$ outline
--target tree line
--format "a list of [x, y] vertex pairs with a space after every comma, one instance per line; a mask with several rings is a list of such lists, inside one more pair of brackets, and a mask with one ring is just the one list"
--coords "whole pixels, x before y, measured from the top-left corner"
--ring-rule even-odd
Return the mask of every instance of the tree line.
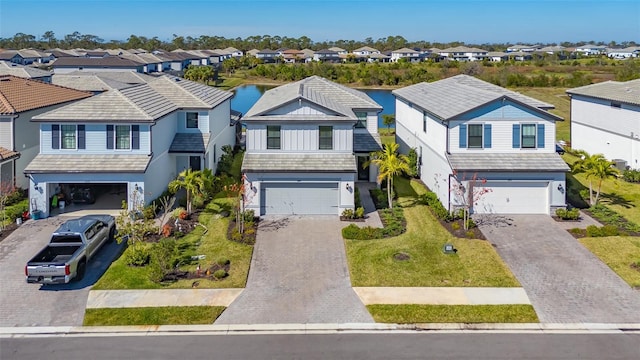
[[[161, 49], [170, 50], [181, 49], [185, 50], [210, 49], [233, 47], [245, 51], [253, 49], [277, 49], [281, 48], [298, 49], [310, 49], [315, 51], [332, 47], [339, 47], [349, 51], [365, 46], [373, 47], [381, 51], [387, 51], [396, 50], [404, 47], [413, 48], [428, 48], [435, 47], [440, 49], [464, 45], [472, 47], [477, 47], [490, 51], [504, 51], [508, 46], [514, 44], [500, 43], [466, 44], [458, 41], [446, 43], [421, 41], [410, 41], [399, 35], [383, 37], [376, 39], [369, 37], [363, 40], [341, 40], [316, 42], [306, 36], [296, 37], [261, 35], [257, 35], [245, 37], [227, 38], [220, 36], [203, 35], [196, 37], [173, 34], [172, 40], [161, 40], [156, 36], [151, 38], [132, 34], [125, 40], [110, 40], [106, 41], [97, 35], [89, 34], [83, 34], [77, 31], [58, 38], [53, 31], [47, 31], [43, 34], [38, 36], [20, 32], [11, 37], [0, 38], [0, 48], [11, 49], [18, 49], [31, 48], [43, 50], [54, 48], [70, 49], [75, 48], [93, 49], [98, 48], [111, 49], [115, 48], [136, 49], [140, 48], [149, 51]], [[577, 43], [568, 42], [540, 44], [544, 46], [551, 46], [560, 45], [566, 47], [572, 47], [586, 43], [616, 47], [638, 46], [635, 41], [624, 41], [619, 43], [612, 41], [608, 43], [591, 41], [582, 41]]]

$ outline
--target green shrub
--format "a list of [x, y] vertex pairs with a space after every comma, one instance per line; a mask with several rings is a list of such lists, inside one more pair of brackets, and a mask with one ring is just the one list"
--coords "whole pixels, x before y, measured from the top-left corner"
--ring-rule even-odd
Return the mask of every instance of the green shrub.
[[192, 197], [191, 201], [192, 207], [195, 209], [200, 209], [204, 208], [206, 201], [205, 196], [201, 194], [196, 194]]
[[362, 205], [360, 195], [360, 191], [358, 187], [355, 187], [354, 193], [354, 197], [355, 205], [356, 209], [363, 206]]
[[459, 230], [461, 227], [459, 223], [455, 222], [451, 224], [452, 229], [455, 231]]
[[228, 273], [223, 269], [218, 269], [220, 270], [216, 270], [213, 275], [215, 279], [222, 279], [228, 276]]
[[341, 216], [347, 219], [353, 219], [354, 217], [354, 210], [349, 208], [344, 210], [343, 211], [341, 215]]
[[474, 219], [469, 218], [466, 222], [466, 228], [468, 229], [472, 229], [476, 227], [477, 226], [473, 220]]
[[441, 220], [446, 221], [450, 221], [452, 220], [452, 216], [450, 212], [438, 201], [439, 202], [434, 203], [431, 207], [435, 216]]
[[355, 239], [357, 238], [360, 231], [360, 229], [357, 225], [353, 224], [351, 224], [346, 227], [342, 229], [342, 232], [343, 238], [348, 239]]
[[601, 227], [598, 227], [594, 225], [591, 225], [586, 228], [586, 232], [587, 236], [592, 237], [599, 237], [616, 236], [620, 235], [620, 231], [618, 227], [614, 225], [605, 225]]
[[159, 282], [163, 281], [167, 275], [174, 271], [174, 270], [179, 264], [179, 256], [180, 256], [175, 239], [165, 238], [151, 247], [149, 264], [150, 268], [149, 276], [152, 281]]
[[415, 148], [411, 148], [409, 151], [407, 156], [409, 160], [408, 164], [409, 166], [409, 171], [406, 175], [410, 177], [416, 177], [419, 175], [418, 172], [418, 156], [417, 152]]
[[561, 219], [566, 220], [576, 220], [578, 219], [580, 214], [578, 209], [577, 208], [573, 208], [568, 210], [566, 209], [560, 208], [556, 210], [556, 216]]
[[628, 169], [623, 172], [623, 179], [628, 182], [636, 183], [640, 182], [640, 169]]
[[587, 189], [583, 189], [579, 191], [579, 194], [580, 196], [583, 200], [588, 202], [590, 197], [589, 194], [589, 190]]
[[155, 203], [152, 203], [152, 204], [145, 206], [143, 210], [143, 218], [148, 220], [155, 219], [156, 215], [157, 205], [156, 207]]
[[573, 234], [582, 234], [583, 230], [580, 228], [571, 228], [573, 229], [569, 229], [569, 232]]
[[249, 223], [249, 222], [253, 223], [255, 219], [255, 211], [253, 210], [245, 210], [243, 213], [243, 221], [244, 219], [245, 223]]
[[355, 211], [355, 218], [360, 219], [360, 218], [364, 218], [364, 208], [362, 207], [357, 207]]
[[466, 237], [470, 239], [473, 239], [475, 237], [475, 233], [473, 231], [469, 230], [466, 233]]
[[171, 214], [174, 219], [178, 219], [186, 213], [186, 209], [183, 207], [181, 206], [174, 209]]
[[216, 260], [216, 264], [220, 266], [225, 266], [230, 264], [230, 260], [226, 258], [221, 258]]
[[419, 198], [418, 202], [425, 205], [430, 206], [431, 206], [439, 201], [436, 194], [433, 192], [428, 191], [424, 194], [420, 195]]
[[127, 265], [134, 266], [144, 266], [148, 264], [150, 259], [150, 245], [140, 242], [135, 242], [128, 247], [124, 254], [124, 260]]
[[609, 225], [614, 225], [622, 229], [633, 232], [640, 232], [640, 225], [628, 221], [623, 217], [614, 211], [607, 207], [603, 205], [598, 204], [588, 209], [593, 217], [597, 219], [601, 223]]
[[389, 206], [388, 201], [388, 197], [386, 192], [381, 189], [375, 188], [370, 190], [371, 197], [374, 202], [376, 209], [381, 209], [388, 208]]

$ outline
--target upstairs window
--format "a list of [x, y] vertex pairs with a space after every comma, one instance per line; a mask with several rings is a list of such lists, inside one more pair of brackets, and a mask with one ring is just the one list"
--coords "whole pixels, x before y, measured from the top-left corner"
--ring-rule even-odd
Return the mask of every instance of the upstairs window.
[[513, 124], [513, 143], [512, 147], [515, 149], [528, 149], [545, 148], [545, 124]]
[[365, 112], [355, 112], [355, 114], [358, 120], [355, 126], [355, 128], [367, 128], [367, 113]]
[[521, 138], [521, 148], [536, 148], [536, 124], [521, 124], [521, 131], [522, 133]]
[[106, 125], [106, 145], [107, 149], [125, 150], [140, 149], [140, 125]]
[[129, 150], [131, 147], [131, 141], [130, 130], [132, 128], [128, 125], [115, 125], [115, 149], [122, 150]]
[[279, 126], [267, 126], [267, 149], [281, 149], [281, 127]]
[[60, 149], [77, 149], [76, 138], [76, 125], [60, 125]]
[[482, 148], [483, 142], [483, 128], [482, 124], [469, 124], [468, 127], [468, 148]]
[[332, 150], [333, 148], [333, 127], [331, 126], [320, 126], [319, 129], [319, 149], [322, 150]]
[[187, 112], [186, 115], [186, 128], [198, 128], [198, 113], [196, 112]]

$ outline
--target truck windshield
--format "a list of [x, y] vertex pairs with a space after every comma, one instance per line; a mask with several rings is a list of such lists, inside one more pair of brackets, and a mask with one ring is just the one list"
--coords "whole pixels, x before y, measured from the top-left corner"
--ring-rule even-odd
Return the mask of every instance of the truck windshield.
[[71, 235], [53, 235], [52, 239], [51, 239], [50, 243], [75, 243], [82, 244], [82, 240], [80, 236], [79, 235], [75, 235], [69, 234]]

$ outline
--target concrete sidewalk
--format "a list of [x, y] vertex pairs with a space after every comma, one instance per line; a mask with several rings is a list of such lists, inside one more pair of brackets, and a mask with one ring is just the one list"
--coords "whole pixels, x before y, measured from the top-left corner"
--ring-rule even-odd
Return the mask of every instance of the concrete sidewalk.
[[369, 190], [376, 188], [376, 184], [368, 182], [356, 182], [355, 186], [359, 189], [361, 203], [365, 211], [365, 222], [355, 222], [356, 225], [361, 226], [368, 226], [380, 228], [384, 226], [383, 225], [373, 201]]
[[[353, 289], [365, 305], [382, 304], [420, 304], [443, 305], [492, 305], [515, 304], [530, 304], [529, 299], [523, 288], [432, 287], [357, 287]], [[244, 289], [157, 289], [153, 290], [94, 290], [89, 293], [86, 309], [101, 308], [157, 307], [178, 306], [223, 306], [228, 307], [241, 293]]]

